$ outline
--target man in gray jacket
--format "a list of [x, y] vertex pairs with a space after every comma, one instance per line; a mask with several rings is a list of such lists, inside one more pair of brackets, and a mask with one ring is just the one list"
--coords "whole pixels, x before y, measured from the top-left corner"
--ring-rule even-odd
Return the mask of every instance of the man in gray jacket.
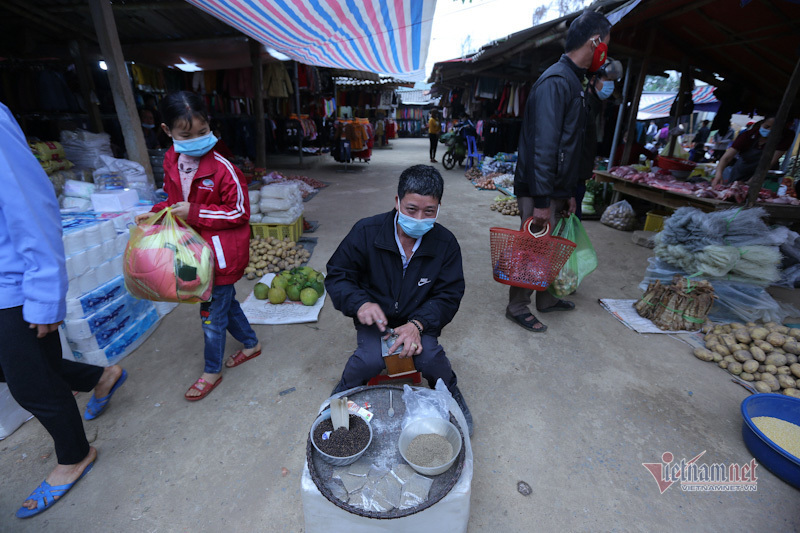
[[[587, 11], [572, 22], [567, 33], [565, 52], [557, 62], [546, 70], [533, 86], [526, 104], [518, 150], [519, 154], [514, 183], [522, 222], [533, 216], [532, 231], [539, 231], [549, 224], [551, 232], [555, 225], [557, 216], [573, 213], [576, 208], [575, 194], [580, 173], [581, 154], [584, 146], [587, 115], [583, 82], [586, 72], [595, 72], [605, 63], [611, 26], [608, 20], [598, 12]], [[510, 287], [506, 317], [531, 332], [544, 332], [548, 328], [529, 311], [533, 290]], [[544, 291], [536, 297], [537, 312], [567, 311], [575, 309], [574, 303], [559, 299]]]

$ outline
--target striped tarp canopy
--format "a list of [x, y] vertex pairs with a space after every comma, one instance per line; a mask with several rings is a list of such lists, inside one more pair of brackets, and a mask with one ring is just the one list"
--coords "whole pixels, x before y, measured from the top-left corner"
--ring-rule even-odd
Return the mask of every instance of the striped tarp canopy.
[[269, 47], [305, 64], [318, 66], [374, 72], [406, 80], [422, 80], [431, 36], [431, 29], [436, 0], [187, 0], [192, 4]]
[[[637, 116], [637, 120], [646, 120], [658, 118], [668, 117], [676, 95], [673, 94], [667, 98], [647, 106], [639, 109]], [[713, 95], [716, 87], [708, 85], [695, 88], [692, 94], [692, 99], [695, 107], [706, 104], [716, 104], [720, 101]]]

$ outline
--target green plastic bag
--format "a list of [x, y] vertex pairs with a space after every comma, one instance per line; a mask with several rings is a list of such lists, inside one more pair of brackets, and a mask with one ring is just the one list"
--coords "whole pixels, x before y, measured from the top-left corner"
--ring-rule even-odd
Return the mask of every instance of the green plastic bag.
[[596, 253], [582, 224], [575, 214], [571, 214], [568, 218], [559, 220], [553, 234], [567, 239], [576, 244], [575, 249], [548, 290], [552, 294], [558, 298], [562, 298], [574, 292], [585, 277], [597, 268], [598, 264]]

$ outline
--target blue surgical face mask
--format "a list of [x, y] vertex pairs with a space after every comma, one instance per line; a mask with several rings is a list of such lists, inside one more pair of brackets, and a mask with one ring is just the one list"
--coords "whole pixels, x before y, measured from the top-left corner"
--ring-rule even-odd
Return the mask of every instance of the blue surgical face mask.
[[398, 201], [397, 209], [398, 211], [398, 222], [401, 228], [406, 235], [411, 238], [416, 239], [420, 238], [433, 228], [433, 227], [438, 217], [439, 209], [437, 206], [437, 215], [433, 218], [429, 218], [417, 219], [404, 214], [400, 210]]
[[203, 136], [188, 140], [177, 140], [173, 138], [173, 144], [176, 152], [195, 157], [201, 157], [210, 151], [215, 146], [218, 140], [211, 132]]
[[151, 129], [155, 128], [155, 124], [151, 124], [141, 123], [142, 128]]
[[602, 100], [609, 98], [613, 94], [614, 88], [614, 82], [609, 80], [604, 82], [602, 88], [597, 92], [597, 96]]
[[768, 137], [771, 130], [763, 127], [760, 127], [759, 130], [760, 135], [765, 138]]

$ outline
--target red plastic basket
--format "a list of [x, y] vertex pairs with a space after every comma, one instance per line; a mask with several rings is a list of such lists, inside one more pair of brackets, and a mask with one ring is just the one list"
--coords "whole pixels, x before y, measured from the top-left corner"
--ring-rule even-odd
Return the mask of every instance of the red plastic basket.
[[530, 218], [525, 221], [523, 230], [494, 227], [490, 228], [490, 239], [493, 276], [496, 281], [505, 284], [540, 291], [546, 290], [553, 281], [576, 247], [576, 244], [564, 238], [555, 236], [549, 234], [549, 224], [540, 233], [535, 233], [530, 229], [534, 219]]

